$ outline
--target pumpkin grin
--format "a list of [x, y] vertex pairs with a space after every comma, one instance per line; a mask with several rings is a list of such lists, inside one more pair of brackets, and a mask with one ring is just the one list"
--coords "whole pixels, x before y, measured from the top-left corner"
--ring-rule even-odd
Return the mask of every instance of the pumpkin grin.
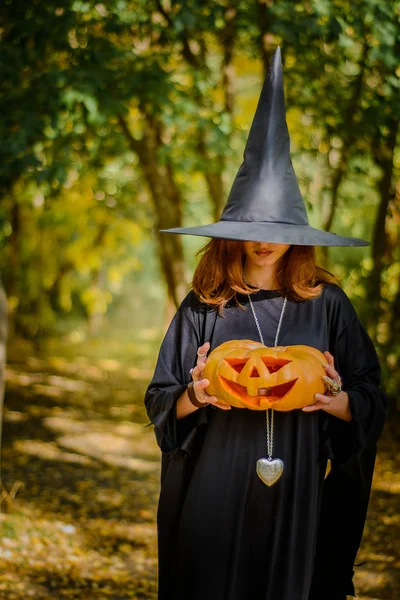
[[240, 399], [251, 405], [259, 407], [260, 405], [260, 399], [264, 399], [267, 398], [269, 402], [275, 402], [283, 399], [290, 391], [297, 381], [298, 377], [290, 381], [280, 384], [263, 388], [270, 391], [264, 395], [258, 395], [256, 396], [247, 394], [247, 387], [230, 380], [220, 374], [220, 378], [225, 388]]
[[[260, 411], [270, 408], [280, 411], [299, 409], [314, 402], [314, 395], [326, 391], [322, 378], [326, 374], [323, 364], [327, 361], [320, 351], [307, 346], [282, 346], [270, 348], [251, 340], [230, 340], [215, 348], [208, 356], [202, 377], [209, 380], [206, 393], [216, 396], [220, 402], [239, 408], [247, 408]], [[265, 390], [263, 394], [259, 394], [260, 389]]]

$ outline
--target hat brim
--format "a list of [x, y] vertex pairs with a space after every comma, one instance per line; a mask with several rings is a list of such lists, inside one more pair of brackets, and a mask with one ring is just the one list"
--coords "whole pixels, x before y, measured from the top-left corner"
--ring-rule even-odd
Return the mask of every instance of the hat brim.
[[286, 223], [266, 222], [250, 222], [220, 221], [219, 222], [202, 226], [175, 228], [160, 231], [168, 233], [181, 234], [233, 240], [266, 242], [299, 245], [328, 246], [366, 246], [371, 245], [367, 241], [356, 238], [348, 237], [339, 235], [314, 228], [309, 225], [298, 225]]

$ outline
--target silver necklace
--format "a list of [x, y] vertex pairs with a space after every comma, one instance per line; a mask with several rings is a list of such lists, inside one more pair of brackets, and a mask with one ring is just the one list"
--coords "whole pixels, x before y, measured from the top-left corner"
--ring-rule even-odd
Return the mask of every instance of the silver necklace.
[[[282, 460], [278, 458], [273, 459], [274, 414], [274, 409], [266, 409], [266, 424], [267, 446], [267, 457], [258, 459], [256, 466], [256, 471], [261, 480], [268, 486], [272, 485], [281, 477], [284, 468], [284, 464]], [[287, 303], [287, 299], [285, 296], [283, 303], [274, 340], [274, 346], [277, 347], [281, 327]], [[250, 306], [260, 339], [261, 343], [265, 345], [261, 329], [250, 294], [248, 296]], [[244, 279], [245, 283], [247, 284], [246, 280]]]

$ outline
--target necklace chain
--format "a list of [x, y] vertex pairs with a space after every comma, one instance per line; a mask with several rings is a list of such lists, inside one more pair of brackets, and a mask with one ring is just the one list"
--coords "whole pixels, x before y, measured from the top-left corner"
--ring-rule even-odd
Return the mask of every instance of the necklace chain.
[[[273, 450], [274, 417], [274, 409], [266, 409], [266, 423], [267, 445], [267, 454], [268, 460], [272, 460]], [[279, 319], [274, 341], [274, 346], [277, 346], [282, 323], [286, 307], [287, 302], [287, 298], [285, 296], [283, 303]], [[251, 294], [249, 294], [248, 298], [250, 306], [259, 335], [261, 343], [265, 345], [261, 329], [251, 298]], [[243, 281], [247, 284], [246, 280]]]
[[[274, 340], [274, 346], [277, 346], [281, 327], [286, 306], [287, 302], [287, 298], [285, 296], [283, 303]], [[262, 344], [265, 345], [261, 329], [254, 307], [250, 294], [248, 296], [249, 302], [254, 319], [258, 332], [260, 339]]]
[[268, 460], [272, 460], [273, 450], [273, 445], [274, 423], [274, 409], [266, 409], [266, 425], [267, 447], [267, 456]]

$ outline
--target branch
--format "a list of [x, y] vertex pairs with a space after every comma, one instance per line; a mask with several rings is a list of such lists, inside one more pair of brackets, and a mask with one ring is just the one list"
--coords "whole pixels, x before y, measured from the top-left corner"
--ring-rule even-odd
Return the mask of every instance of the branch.
[[182, 195], [176, 181], [172, 163], [162, 164], [158, 161], [157, 152], [162, 140], [158, 140], [158, 124], [156, 120], [145, 116], [146, 137], [140, 140], [133, 136], [124, 117], [119, 115], [119, 122], [131, 148], [138, 155], [141, 168], [150, 193], [154, 208], [154, 218], [155, 232], [160, 248], [159, 256], [163, 274], [166, 280], [169, 298], [177, 308], [186, 293], [187, 287], [187, 276], [180, 236], [164, 236], [158, 230], [179, 226], [181, 222], [182, 210]]
[[366, 289], [369, 301], [370, 311], [369, 319], [372, 324], [378, 323], [382, 309], [379, 301], [381, 296], [382, 274], [385, 267], [385, 257], [388, 247], [388, 238], [386, 230], [386, 224], [390, 202], [394, 196], [392, 192], [393, 175], [394, 167], [394, 155], [400, 122], [392, 118], [390, 125], [390, 135], [388, 140], [382, 149], [382, 155], [386, 157], [385, 163], [380, 165], [382, 169], [382, 175], [379, 185], [380, 200], [377, 214], [374, 226], [372, 243], [371, 248], [371, 254], [373, 265], [372, 269], [368, 277]]
[[374, 228], [372, 247], [372, 257], [375, 264], [379, 264], [382, 259], [386, 249], [387, 237], [385, 230], [385, 224], [390, 200], [394, 196], [391, 192], [392, 181], [394, 166], [394, 154], [396, 146], [397, 136], [399, 129], [399, 122], [392, 119], [390, 125], [390, 133], [388, 141], [385, 145], [382, 153], [386, 159], [383, 164], [381, 162], [381, 167], [383, 171], [381, 180], [379, 186], [380, 195], [381, 199], [379, 204], [377, 217]]
[[222, 62], [222, 84], [224, 92], [225, 102], [225, 108], [228, 113], [232, 114], [234, 102], [234, 77], [235, 71], [232, 63], [236, 29], [236, 23], [237, 9], [230, 7], [225, 11], [226, 25], [222, 34], [222, 43], [224, 50], [224, 54]]
[[387, 342], [387, 346], [390, 350], [391, 347], [399, 337], [400, 333], [400, 271], [397, 280], [397, 292], [391, 305], [391, 312], [389, 320], [389, 328], [388, 326], [389, 336]]
[[121, 128], [125, 135], [132, 150], [140, 156], [142, 156], [143, 150], [143, 144], [142, 140], [135, 138], [131, 132], [127, 123], [124, 117], [120, 114], [118, 118]]
[[212, 202], [213, 210], [213, 215], [216, 221], [220, 218], [224, 203], [224, 189], [222, 176], [224, 169], [225, 163], [223, 155], [219, 157], [218, 171], [216, 168], [215, 160], [211, 160], [208, 154], [203, 132], [199, 130], [199, 137], [197, 147], [198, 152], [204, 162], [204, 176], [206, 180], [209, 195]]
[[354, 130], [354, 122], [360, 99], [363, 85], [369, 46], [367, 41], [367, 37], [365, 37], [362, 54], [359, 66], [360, 70], [354, 84], [353, 93], [345, 112], [344, 117], [344, 130], [345, 134], [342, 138], [343, 145], [338, 166], [335, 169], [332, 176], [331, 191], [331, 200], [327, 216], [324, 220], [323, 227], [326, 231], [330, 231], [333, 223], [338, 202], [339, 189], [347, 170], [347, 165], [350, 151], [356, 139], [356, 134]]
[[[198, 56], [191, 50], [188, 38], [185, 30], [182, 35], [182, 54], [186, 61], [193, 67], [197, 69], [202, 69], [206, 68], [204, 47], [204, 39], [200, 44], [200, 48], [202, 49], [201, 56], [202, 60], [199, 60]], [[173, 26], [173, 20], [170, 15], [167, 11], [163, 6], [161, 0], [156, 0], [156, 4], [157, 8], [160, 13], [164, 18], [169, 26]]]
[[166, 10], [164, 8], [161, 2], [161, 0], [156, 0], [156, 5], [161, 15], [165, 18], [169, 25], [172, 25], [172, 20], [170, 16]]
[[265, 77], [269, 70], [272, 52], [273, 52], [273, 36], [269, 32], [273, 19], [269, 11], [269, 3], [265, 0], [258, 0], [258, 13], [259, 29], [260, 33], [259, 38], [259, 44]]

